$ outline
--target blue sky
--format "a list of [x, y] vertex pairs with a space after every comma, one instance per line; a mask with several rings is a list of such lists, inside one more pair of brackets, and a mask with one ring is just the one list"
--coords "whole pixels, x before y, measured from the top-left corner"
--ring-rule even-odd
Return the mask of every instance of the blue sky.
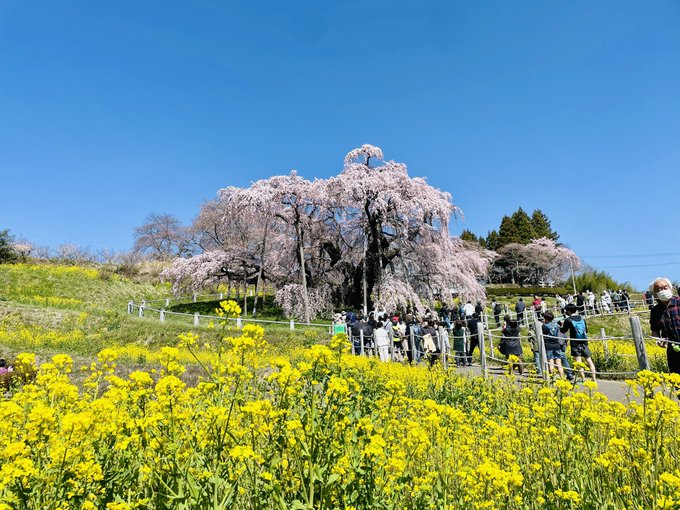
[[643, 288], [657, 274], [680, 280], [680, 241], [672, 213], [680, 183], [680, 3], [676, 1], [508, 1], [178, 2], [113, 2], [1, 0], [0, 5], [0, 226], [44, 246], [72, 242], [93, 249], [130, 249], [134, 230], [150, 212], [171, 213], [188, 223], [195, 215], [201, 202], [228, 185], [247, 186], [251, 181], [296, 169], [307, 178], [338, 174], [346, 151], [367, 142], [382, 147], [386, 158], [406, 163], [412, 176], [427, 176], [431, 185], [449, 191], [466, 217], [451, 227], [455, 235], [465, 228], [482, 235], [519, 207], [544, 210], [563, 241], [592, 265]]

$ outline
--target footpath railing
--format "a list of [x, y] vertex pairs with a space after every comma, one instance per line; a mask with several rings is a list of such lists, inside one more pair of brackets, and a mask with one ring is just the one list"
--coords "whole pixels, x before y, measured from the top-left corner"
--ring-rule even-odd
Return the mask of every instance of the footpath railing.
[[[534, 361], [511, 360], [498, 357], [500, 343], [503, 337], [501, 327], [491, 327], [490, 321], [496, 317], [486, 313], [482, 314], [476, 335], [465, 332], [463, 339], [464, 351], [451, 349], [454, 342], [453, 335], [441, 325], [432, 337], [435, 349], [428, 349], [425, 344], [426, 335], [417, 334], [411, 329], [409, 334], [396, 339], [388, 338], [387, 344], [377, 345], [374, 335], [364, 335], [363, 329], [358, 335], [353, 336], [349, 327], [347, 330], [353, 353], [358, 355], [379, 357], [384, 361], [402, 361], [417, 362], [428, 360], [432, 363], [439, 361], [447, 368], [451, 363], [460, 366], [471, 365], [473, 350], [478, 347], [482, 372], [485, 377], [495, 370], [507, 370], [509, 364], [519, 367], [534, 366], [537, 377], [549, 378], [549, 365], [541, 325], [535, 310], [529, 307], [522, 313], [511, 312], [506, 304], [503, 316], [508, 315], [522, 324], [526, 324], [534, 334], [514, 336], [525, 346], [534, 344]], [[629, 316], [631, 331], [631, 336], [607, 336], [603, 327], [599, 336], [592, 336], [587, 339], [589, 343], [601, 343], [606, 365], [611, 356], [636, 357], [638, 369], [631, 371], [595, 371], [596, 377], [619, 378], [635, 375], [639, 370], [650, 370], [650, 365], [646, 350], [646, 341], [660, 340], [643, 334], [639, 316], [650, 312], [646, 301], [627, 301], [609, 309], [584, 305], [579, 312], [585, 318], [608, 316]], [[157, 317], [161, 323], [170, 317], [184, 318], [198, 326], [207, 321], [222, 321], [226, 318], [213, 315], [168, 311], [165, 307], [176, 304], [225, 299], [224, 293], [207, 294], [128, 302], [127, 313], [144, 317]], [[227, 319], [239, 327], [247, 323], [278, 325], [294, 330], [298, 327], [324, 329], [331, 335], [334, 331], [334, 324], [267, 320], [237, 317]], [[636, 355], [618, 352], [612, 355], [609, 346], [610, 341], [634, 346]], [[579, 371], [570, 366], [565, 355], [563, 369], [568, 375]], [[561, 315], [561, 311], [555, 306], [548, 309], [555, 311], [555, 316]]]
[[[197, 327], [206, 322], [224, 321], [225, 317], [195, 313], [186, 313], [169, 311], [165, 308], [173, 304], [181, 304], [201, 301], [208, 297], [212, 300], [224, 300], [224, 293], [194, 295], [190, 297], [169, 298], [154, 300], [143, 300], [137, 303], [133, 300], [128, 301], [127, 313], [141, 317], [157, 317], [160, 322], [165, 322], [168, 317], [186, 318], [188, 322], [193, 321], [193, 326]], [[322, 328], [332, 334], [332, 325], [328, 323], [308, 323], [291, 320], [287, 321], [279, 321], [237, 317], [225, 319], [232, 322], [239, 328], [248, 323], [278, 325], [294, 330], [299, 327], [308, 328]]]
[[[490, 327], [489, 321], [493, 318], [485, 313], [478, 323], [478, 334], [464, 334], [464, 350], [458, 351], [451, 348], [455, 340], [450, 332], [440, 325], [433, 340], [437, 348], [431, 352], [426, 349], [424, 343], [425, 335], [416, 334], [413, 329], [395, 340], [389, 338], [387, 345], [376, 346], [374, 335], [366, 335], [360, 330], [358, 335], [353, 336], [350, 329], [348, 333], [354, 354], [366, 356], [378, 356], [384, 361], [401, 361], [418, 362], [425, 359], [431, 362], [440, 361], [446, 369], [451, 363], [460, 366], [470, 366], [474, 349], [478, 348], [482, 373], [485, 377], [494, 371], [505, 371], [512, 365], [519, 367], [535, 367], [535, 375], [528, 370], [525, 375], [533, 375], [545, 379], [550, 376], [549, 365], [541, 324], [534, 309], [527, 309], [522, 315], [507, 313], [511, 318], [524, 320], [527, 326], [533, 330], [533, 335], [512, 336], [522, 342], [524, 353], [528, 346], [534, 357], [534, 361], [513, 360], [499, 357], [499, 347], [503, 337], [501, 328]], [[599, 336], [593, 335], [586, 340], [590, 343], [601, 343], [606, 366], [613, 357], [635, 358], [637, 369], [621, 371], [595, 370], [595, 377], [617, 379], [634, 376], [639, 370], [651, 370], [645, 342], [661, 340], [654, 337], [643, 335], [639, 315], [649, 314], [649, 305], [643, 301], [631, 301], [607, 312], [601, 309], [581, 309], [581, 315], [587, 318], [618, 315], [629, 317], [631, 332], [630, 336], [608, 336], [601, 327]], [[560, 333], [564, 346], [563, 369], [569, 377], [576, 372], [583, 373], [583, 369], [576, 369], [570, 366], [566, 356], [566, 343], [572, 341]], [[635, 354], [617, 352], [611, 353], [610, 342], [615, 342], [618, 346], [631, 347]], [[680, 342], [666, 342], [680, 345]]]

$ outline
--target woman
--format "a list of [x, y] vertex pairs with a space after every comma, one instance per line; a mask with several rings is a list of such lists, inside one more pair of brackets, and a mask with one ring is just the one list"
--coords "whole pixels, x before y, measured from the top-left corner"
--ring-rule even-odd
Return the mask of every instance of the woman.
[[651, 284], [649, 290], [657, 300], [657, 304], [651, 309], [650, 316], [650, 327], [653, 335], [661, 339], [657, 341], [658, 346], [667, 348], [667, 360], [669, 373], [680, 373], [680, 298], [673, 296], [673, 288], [669, 278], [657, 278]]

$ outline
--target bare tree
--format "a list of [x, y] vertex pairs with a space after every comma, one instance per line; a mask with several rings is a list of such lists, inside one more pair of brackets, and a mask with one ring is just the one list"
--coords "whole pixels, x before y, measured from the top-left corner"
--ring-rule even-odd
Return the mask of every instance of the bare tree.
[[182, 226], [179, 220], [171, 214], [162, 214], [152, 213], [146, 219], [147, 223], [135, 228], [135, 237], [134, 250], [158, 260], [166, 260], [176, 257], [183, 257], [191, 254], [191, 243], [190, 236], [186, 228]]

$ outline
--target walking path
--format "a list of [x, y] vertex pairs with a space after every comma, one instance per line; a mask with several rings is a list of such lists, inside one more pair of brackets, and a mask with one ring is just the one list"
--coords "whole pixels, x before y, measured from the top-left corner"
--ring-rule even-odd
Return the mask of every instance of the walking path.
[[[630, 391], [630, 387], [625, 381], [611, 380], [603, 380], [596, 380], [598, 387], [597, 391], [601, 393], [611, 400], [626, 403], [630, 400], [641, 402], [641, 398], [636, 396]], [[480, 365], [474, 365], [470, 367], [458, 367], [457, 369], [463, 374], [471, 376], [482, 376], [482, 371]], [[540, 384], [543, 380], [537, 376], [516, 376], [515, 377], [517, 381], [523, 384]], [[502, 377], [506, 376], [506, 371], [501, 367], [494, 368], [490, 367], [487, 374], [491, 377]], [[589, 391], [585, 386], [578, 384], [574, 387], [578, 391]]]

